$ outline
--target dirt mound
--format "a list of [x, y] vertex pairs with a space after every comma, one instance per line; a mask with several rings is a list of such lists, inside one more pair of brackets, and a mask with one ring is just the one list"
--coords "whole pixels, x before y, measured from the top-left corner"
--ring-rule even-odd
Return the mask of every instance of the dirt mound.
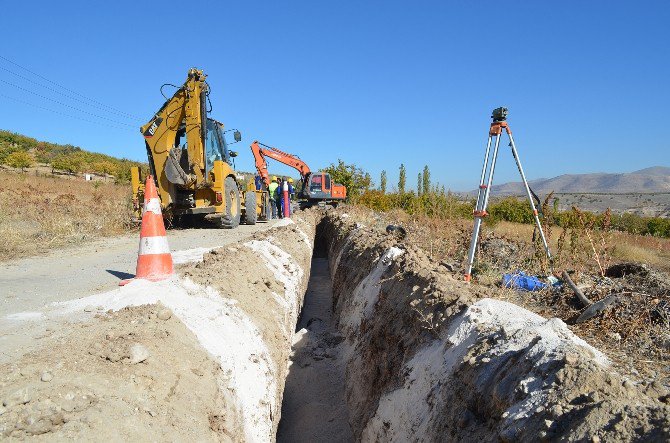
[[4, 404], [0, 410], [0, 436], [11, 438], [130, 440], [274, 441], [281, 413], [282, 395], [294, 330], [309, 276], [316, 217], [307, 211], [260, 235], [204, 254], [200, 263], [181, 266], [173, 278], [154, 283], [139, 279], [119, 289], [58, 304], [35, 315], [60, 323], [40, 342], [45, 344], [39, 352], [28, 354], [2, 369], [5, 376], [0, 387], [0, 398]]
[[362, 226], [340, 210], [327, 216], [325, 220], [332, 269], [336, 314], [350, 350], [347, 372], [347, 397], [355, 436], [365, 441], [405, 441], [419, 438], [426, 441], [463, 440], [503, 441], [572, 440], [610, 440], [615, 441], [662, 440], [670, 438], [670, 410], [667, 391], [660, 385], [638, 385], [618, 374], [604, 355], [573, 334], [562, 320], [544, 318], [513, 304], [489, 298], [495, 289], [477, 285], [467, 285], [452, 276], [445, 266], [432, 262], [425, 252], [386, 234], [380, 229]]
[[26, 355], [18, 361], [3, 366], [0, 371], [4, 374], [1, 391], [4, 412], [0, 416], [0, 435], [6, 438], [38, 437], [51, 441], [86, 437], [98, 440], [188, 440], [195, 432], [204, 440], [217, 442], [219, 423], [225, 423], [225, 430], [233, 435], [240, 427], [228, 413], [222, 400], [227, 395], [217, 381], [222, 377], [220, 368], [200, 345], [194, 335], [163, 306], [154, 305], [128, 308], [116, 312], [98, 314], [93, 322], [70, 324], [66, 331], [40, 352]]

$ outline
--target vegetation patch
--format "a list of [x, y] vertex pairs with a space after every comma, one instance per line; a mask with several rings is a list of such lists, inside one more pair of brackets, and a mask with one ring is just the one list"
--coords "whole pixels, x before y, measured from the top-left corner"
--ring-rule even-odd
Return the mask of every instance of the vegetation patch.
[[52, 248], [78, 243], [95, 238], [118, 234], [130, 230], [131, 211], [129, 191], [126, 185], [96, 181], [70, 180], [57, 177], [48, 177], [0, 171], [0, 260], [6, 260], [21, 256], [42, 253]]
[[146, 168], [145, 164], [125, 159], [120, 159], [103, 154], [86, 151], [79, 147], [68, 144], [64, 145], [36, 140], [30, 137], [4, 130], [0, 130], [0, 163], [23, 170], [39, 163], [50, 165], [52, 169], [70, 173], [91, 173], [113, 176], [117, 182], [124, 183], [130, 181], [130, 169], [134, 166]]

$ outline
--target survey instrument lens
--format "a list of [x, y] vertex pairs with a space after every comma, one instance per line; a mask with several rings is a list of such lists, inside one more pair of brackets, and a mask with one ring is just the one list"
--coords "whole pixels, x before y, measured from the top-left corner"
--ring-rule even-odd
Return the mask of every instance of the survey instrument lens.
[[494, 122], [503, 121], [505, 121], [508, 114], [508, 109], [505, 107], [501, 107], [494, 109], [492, 113], [492, 118]]

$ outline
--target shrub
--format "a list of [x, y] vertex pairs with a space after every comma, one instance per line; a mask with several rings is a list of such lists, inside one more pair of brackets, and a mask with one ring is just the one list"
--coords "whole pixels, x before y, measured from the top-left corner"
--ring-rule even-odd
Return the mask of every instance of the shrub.
[[28, 152], [22, 151], [15, 151], [10, 154], [5, 158], [4, 163], [10, 166], [15, 168], [19, 168], [23, 171], [28, 167], [32, 166], [34, 164], [34, 160], [32, 156]]
[[71, 155], [63, 154], [54, 159], [51, 164], [54, 169], [63, 170], [72, 173], [76, 173], [80, 171], [82, 164], [80, 159]]

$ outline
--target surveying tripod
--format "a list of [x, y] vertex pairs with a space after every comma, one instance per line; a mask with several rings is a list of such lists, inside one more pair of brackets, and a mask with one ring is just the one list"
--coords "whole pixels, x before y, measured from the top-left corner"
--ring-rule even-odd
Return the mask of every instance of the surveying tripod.
[[[488, 215], [486, 210], [488, 205], [490, 193], [498, 152], [500, 140], [504, 128], [509, 138], [509, 143], [524, 186], [545, 251], [551, 267], [552, 258], [540, 221], [537, 210], [516, 149], [510, 128], [506, 120], [508, 111], [504, 106], [493, 110], [492, 117], [493, 121], [490, 127], [483, 168], [482, 170], [476, 205], [474, 212], [474, 226], [468, 256], [467, 271], [465, 275], [465, 281], [470, 281], [480, 229], [484, 217]], [[489, 159], [493, 136], [495, 141], [492, 158], [489, 170]]]

